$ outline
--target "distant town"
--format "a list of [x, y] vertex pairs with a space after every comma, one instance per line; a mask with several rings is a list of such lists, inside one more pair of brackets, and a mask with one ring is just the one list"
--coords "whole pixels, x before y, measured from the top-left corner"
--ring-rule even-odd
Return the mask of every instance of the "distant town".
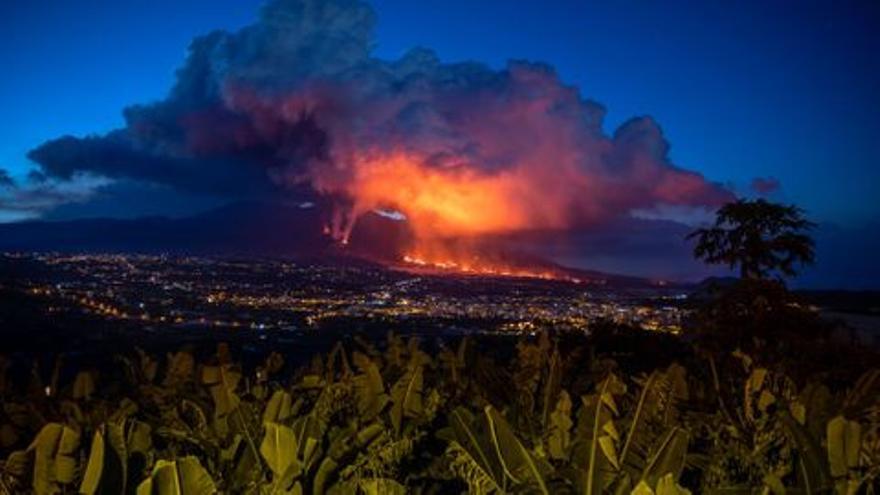
[[270, 336], [291, 332], [313, 331], [345, 325], [391, 329], [407, 332], [441, 331], [448, 333], [527, 334], [551, 327], [556, 331], [587, 332], [591, 322], [607, 321], [652, 331], [679, 334], [686, 311], [681, 303], [687, 298], [682, 289], [658, 288], [609, 289], [592, 287], [569, 282], [511, 277], [413, 273], [353, 260], [305, 262], [270, 259], [243, 259], [113, 254], [6, 253], [0, 256], [4, 269], [3, 288], [35, 298], [46, 313], [58, 318], [76, 315], [132, 324], [145, 330], [159, 332], [164, 329], [213, 328], [220, 330], [246, 330]]

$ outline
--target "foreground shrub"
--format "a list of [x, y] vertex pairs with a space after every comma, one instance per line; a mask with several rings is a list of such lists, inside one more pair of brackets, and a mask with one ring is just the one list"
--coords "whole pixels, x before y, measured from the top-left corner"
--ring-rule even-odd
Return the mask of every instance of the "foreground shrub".
[[[783, 364], [739, 352], [714, 353], [692, 350], [645, 371], [625, 369], [589, 341], [586, 347], [555, 343], [547, 334], [518, 342], [509, 354], [497, 348], [495, 342], [466, 339], [425, 352], [417, 339], [391, 335], [378, 344], [356, 338], [347, 346], [339, 345], [294, 372], [276, 352], [252, 369], [245, 369], [225, 344], [206, 360], [185, 349], [159, 357], [140, 351], [119, 355], [108, 369], [79, 371], [59, 389], [59, 372], [44, 384], [36, 367], [28, 384], [15, 383], [3, 365], [0, 382], [3, 404], [0, 427], [4, 460], [0, 465], [0, 493], [174, 494], [535, 493], [861, 493], [876, 493], [880, 471], [880, 370], [868, 370], [842, 387], [822, 383], [820, 369], [807, 380], [795, 380]], [[600, 348], [608, 350], [614, 337], [605, 332]]]

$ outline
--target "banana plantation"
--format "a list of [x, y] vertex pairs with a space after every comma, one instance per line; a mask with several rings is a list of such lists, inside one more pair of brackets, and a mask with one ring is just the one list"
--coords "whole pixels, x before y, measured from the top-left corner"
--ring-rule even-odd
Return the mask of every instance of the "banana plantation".
[[232, 346], [221, 344], [203, 353], [186, 348], [160, 354], [133, 348], [108, 359], [108, 366], [64, 372], [63, 356], [48, 366], [36, 361], [28, 373], [14, 373], [11, 359], [0, 360], [0, 494], [57, 493], [165, 495], [256, 494], [604, 494], [868, 494], [880, 492], [880, 371], [868, 365], [847, 365], [848, 355], [837, 356], [847, 372], [803, 362], [795, 367], [734, 349], [714, 353], [696, 347], [667, 360], [638, 361], [596, 350], [588, 340], [579, 343], [546, 334], [500, 344], [475, 337], [429, 343], [393, 334], [377, 339], [354, 338], [299, 363], [287, 362], [282, 350], [263, 356], [259, 363], [242, 364]]

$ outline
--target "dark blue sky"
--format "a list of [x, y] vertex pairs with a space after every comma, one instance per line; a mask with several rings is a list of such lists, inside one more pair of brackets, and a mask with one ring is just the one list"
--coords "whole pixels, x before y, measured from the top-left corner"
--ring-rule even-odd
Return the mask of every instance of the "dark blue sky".
[[[802, 204], [816, 219], [854, 226], [877, 218], [880, 208], [874, 189], [880, 182], [880, 121], [876, 118], [880, 105], [880, 17], [875, 2], [739, 2], [737, 6], [700, 2], [427, 1], [379, 0], [373, 2], [379, 15], [376, 55], [394, 59], [415, 45], [429, 46], [447, 61], [475, 59], [498, 67], [511, 57], [545, 61], [555, 66], [563, 78], [608, 108], [608, 130], [631, 116], [649, 114], [658, 119], [671, 143], [674, 162], [703, 173], [712, 180], [732, 183], [743, 192], [753, 177], [775, 176], [782, 182], [781, 199]], [[4, 3], [0, 26], [5, 38], [0, 63], [8, 75], [0, 80], [0, 103], [5, 119], [0, 148], [0, 165], [22, 176], [29, 166], [23, 154], [45, 140], [64, 134], [101, 133], [122, 124], [121, 109], [130, 104], [163, 98], [193, 36], [217, 28], [235, 29], [254, 20], [260, 1], [247, 0], [175, 1], [161, 0], [123, 2], [88, 0], [77, 2], [36, 0]]]
[[427, 8], [420, 2], [380, 2], [380, 54], [396, 55], [414, 42], [435, 47], [444, 58], [459, 59], [471, 57], [497, 64], [510, 57], [546, 60], [557, 68], [565, 80], [580, 86], [584, 94], [606, 105], [610, 130], [631, 115], [650, 114], [659, 121], [672, 145], [672, 159], [682, 166], [699, 170], [715, 181], [734, 181], [740, 188], [754, 176], [773, 176], [781, 180], [785, 199], [802, 204], [820, 219], [852, 224], [879, 217], [880, 209], [876, 188], [880, 182], [880, 93], [880, 19], [876, 2], [818, 2], [735, 2], [722, 7], [720, 2], [515, 2], [472, 2], [480, 6], [447, 8], [444, 1]]

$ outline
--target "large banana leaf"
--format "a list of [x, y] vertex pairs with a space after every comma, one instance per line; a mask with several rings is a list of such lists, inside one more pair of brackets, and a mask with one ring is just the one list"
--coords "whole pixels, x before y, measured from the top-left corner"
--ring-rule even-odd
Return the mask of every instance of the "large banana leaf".
[[460, 467], [460, 474], [465, 475], [465, 479], [472, 487], [480, 487], [487, 492], [492, 490], [505, 491], [508, 483], [500, 460], [497, 451], [485, 426], [485, 422], [479, 420], [465, 408], [459, 406], [449, 416], [450, 434], [448, 439], [452, 442], [450, 453], [453, 458], [454, 467]]
[[805, 427], [798, 423], [787, 410], [780, 410], [779, 416], [786, 431], [799, 451], [797, 470], [798, 483], [807, 494], [821, 493], [831, 487], [831, 479], [826, 456], [817, 441], [811, 437]]
[[86, 371], [82, 371], [76, 374], [73, 386], [72, 394], [74, 399], [79, 400], [89, 400], [94, 392], [95, 390], [95, 386], [94, 377], [92, 373]]
[[[642, 386], [636, 406], [630, 415], [624, 444], [620, 451], [621, 468], [630, 479], [637, 480], [641, 478], [651, 460], [652, 453], [657, 453], [670, 432], [670, 426], [678, 420], [678, 405], [688, 394], [684, 368], [674, 363], [666, 371], [654, 371], [642, 381]], [[677, 446], [679, 442], [673, 442], [672, 446]], [[657, 472], [658, 476], [666, 473]], [[673, 441], [680, 438], [672, 437]]]
[[325, 425], [311, 416], [310, 414], [299, 418], [295, 421], [292, 428], [294, 432], [299, 453], [299, 457], [303, 471], [310, 471], [314, 464], [318, 459], [318, 450], [324, 436], [325, 430]]
[[272, 473], [275, 480], [279, 479], [288, 473], [298, 473], [301, 467], [299, 463], [297, 439], [293, 428], [270, 422], [265, 424], [265, 433], [259, 451]]
[[836, 492], [844, 494], [856, 493], [861, 483], [857, 477], [852, 476], [860, 468], [860, 454], [862, 447], [862, 439], [861, 426], [857, 421], [848, 420], [842, 416], [837, 416], [827, 424], [827, 449], [830, 473], [835, 480]]
[[383, 380], [378, 367], [372, 360], [362, 353], [354, 352], [353, 359], [356, 365], [362, 372], [355, 376], [353, 380], [357, 401], [358, 412], [360, 413], [362, 421], [367, 422], [376, 417], [384, 408], [388, 402], [389, 398], [385, 391]]
[[280, 423], [290, 418], [292, 411], [292, 395], [284, 390], [279, 389], [274, 392], [267, 403], [263, 413], [262, 419], [264, 423], [269, 422]]
[[94, 434], [87, 464], [80, 488], [80, 493], [91, 494], [110, 494], [133, 493], [136, 487], [136, 480], [140, 479], [152, 453], [151, 427], [147, 424], [134, 419], [106, 422], [98, 428]]
[[423, 393], [423, 366], [419, 363], [415, 363], [413, 358], [410, 362], [404, 374], [395, 384], [392, 389], [391, 398], [393, 404], [390, 412], [392, 425], [396, 433], [400, 435], [403, 419], [406, 418], [412, 418], [419, 417], [424, 413], [424, 409], [422, 397]]
[[159, 460], [156, 464], [150, 477], [143, 481], [137, 489], [137, 495], [212, 495], [218, 492], [214, 483], [208, 472], [201, 465], [196, 457], [188, 456], [173, 461]]
[[615, 397], [625, 393], [625, 384], [612, 373], [599, 384], [596, 393], [581, 398], [582, 404], [578, 419], [572, 451], [572, 468], [568, 474], [580, 493], [587, 495], [599, 495], [612, 482], [619, 466], [615, 445], [619, 437], [614, 426], [614, 418], [619, 414]]
[[639, 483], [631, 493], [631, 495], [690, 495], [690, 491], [680, 486], [676, 483], [675, 478], [672, 474], [668, 474], [658, 479], [655, 490], [644, 480]]
[[372, 479], [362, 480], [359, 485], [360, 489], [367, 495], [406, 495], [406, 487], [391, 479], [379, 478], [374, 478]]
[[507, 421], [491, 406], [486, 406], [484, 412], [488, 427], [495, 450], [505, 474], [517, 485], [535, 484], [542, 494], [549, 494], [544, 478], [547, 473], [552, 469], [547, 463], [540, 460], [529, 451], [520, 441], [513, 432]]
[[[350, 494], [354, 495], [358, 488], [358, 481], [363, 479], [364, 470], [355, 468], [360, 463], [361, 467], [366, 460], [372, 467], [367, 469], [369, 477], [376, 476], [376, 470], [383, 461], [383, 454], [374, 448], [374, 442], [382, 438], [386, 439], [390, 437], [385, 432], [385, 426], [378, 421], [357, 431], [352, 427], [335, 429], [329, 433], [329, 446], [324, 457], [320, 462], [312, 480], [312, 495], [320, 495], [325, 493], [333, 495]], [[392, 490], [397, 487], [389, 484], [390, 480], [376, 480], [377, 484], [368, 486]]]
[[658, 408], [659, 400], [656, 393], [657, 383], [663, 379], [658, 372], [654, 370], [645, 380], [630, 422], [625, 442], [621, 450], [620, 457], [623, 467], [633, 479], [641, 470], [647, 457], [650, 446], [649, 432], [646, 424], [650, 421], [651, 413]]
[[[327, 358], [326, 371], [325, 369], [327, 383], [331, 383], [335, 381], [337, 377], [341, 378], [350, 377], [352, 372], [345, 350], [341, 342], [338, 342], [332, 349]], [[339, 372], [336, 372], [337, 360], [339, 364]]]
[[94, 433], [87, 465], [80, 488], [80, 493], [91, 495], [95, 494], [118, 495], [126, 492], [127, 472], [127, 455], [123, 439], [124, 431], [120, 424], [106, 423]]
[[237, 387], [241, 377], [241, 372], [233, 366], [228, 364], [217, 366], [205, 366], [202, 370], [202, 374], [201, 379], [202, 383], [208, 386], [215, 405], [215, 417], [224, 417], [231, 413], [238, 407], [240, 400], [236, 392]]
[[810, 435], [814, 438], [820, 438], [826, 435], [826, 425], [832, 418], [837, 407], [834, 403], [834, 399], [829, 388], [824, 384], [817, 382], [811, 382], [806, 385], [798, 396], [797, 403], [804, 407], [804, 424]]
[[687, 431], [678, 427], [672, 427], [657, 447], [643, 471], [641, 479], [652, 486], [657, 484], [664, 476], [671, 475], [674, 480], [678, 479], [684, 466], [689, 438]]
[[543, 384], [541, 425], [546, 429], [549, 425], [551, 414], [557, 404], [557, 399], [562, 389], [562, 358], [558, 348], [554, 347], [553, 352], [549, 360], [547, 368], [546, 378]]
[[476, 417], [464, 408], [458, 408], [451, 414], [449, 420], [451, 428], [449, 434], [451, 445], [450, 453], [454, 470], [463, 475], [474, 492], [507, 491], [507, 486], [530, 487], [544, 493], [549, 493], [544, 477], [552, 470], [550, 465], [536, 456], [521, 443], [504, 417], [491, 406], [486, 406], [482, 415]]
[[234, 493], [243, 492], [245, 487], [259, 481], [263, 475], [262, 469], [260, 469], [258, 455], [251, 449], [246, 440], [241, 434], [236, 434], [229, 446], [221, 451], [220, 458], [226, 468], [222, 471], [227, 482], [226, 489]]
[[124, 430], [125, 444], [128, 454], [137, 453], [142, 454], [145, 456], [150, 455], [152, 448], [151, 426], [144, 422], [136, 420], [130, 420], [125, 423]]
[[571, 445], [571, 429], [574, 423], [571, 418], [572, 404], [569, 394], [563, 389], [559, 395], [555, 410], [550, 415], [549, 433], [547, 439], [547, 450], [550, 457], [555, 460], [564, 460], [568, 458]]
[[50, 423], [43, 427], [27, 450], [34, 452], [33, 488], [36, 495], [50, 494], [58, 492], [58, 485], [68, 484], [74, 481], [76, 476], [77, 460], [76, 456], [80, 440], [80, 434], [71, 428], [58, 423]]

